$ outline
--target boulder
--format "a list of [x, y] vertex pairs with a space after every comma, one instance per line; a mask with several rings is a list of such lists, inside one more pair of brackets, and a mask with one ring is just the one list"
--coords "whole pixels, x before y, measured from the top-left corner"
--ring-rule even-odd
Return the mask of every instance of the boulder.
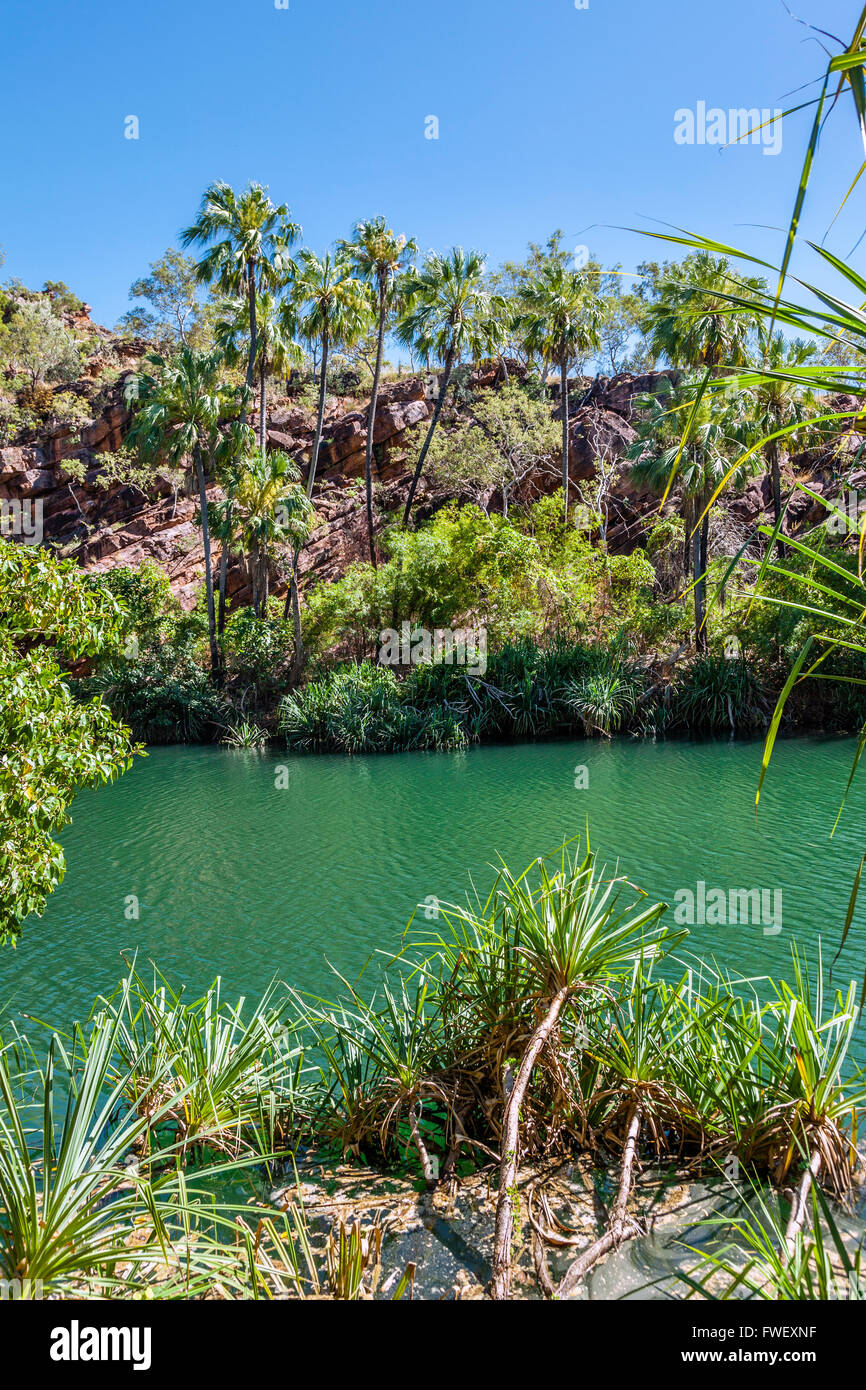
[[29, 446], [11, 446], [0, 449], [0, 477], [4, 478], [23, 473], [30, 470], [43, 468], [45, 464], [45, 455], [40, 448]]

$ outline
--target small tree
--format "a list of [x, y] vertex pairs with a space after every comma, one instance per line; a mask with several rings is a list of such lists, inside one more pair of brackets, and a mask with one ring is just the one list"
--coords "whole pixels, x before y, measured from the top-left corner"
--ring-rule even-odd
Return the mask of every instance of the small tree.
[[539, 469], [555, 469], [558, 444], [558, 429], [546, 404], [530, 397], [518, 384], [510, 383], [500, 389], [481, 392], [472, 407], [472, 418], [448, 433], [439, 435], [431, 447], [428, 457], [428, 467], [448, 480], [475, 483], [485, 490], [492, 488], [501, 494], [503, 515], [507, 517], [513, 494], [532, 472]]
[[120, 321], [119, 327], [136, 332], [144, 329], [169, 342], [184, 345], [203, 346], [203, 309], [196, 260], [175, 248], [170, 246], [161, 258], [150, 265], [150, 274], [134, 281], [129, 290], [129, 298], [146, 301], [151, 307], [150, 311], [130, 310]]
[[27, 377], [32, 389], [49, 380], [72, 380], [78, 375], [81, 359], [81, 346], [52, 311], [50, 301], [46, 298], [17, 305], [10, 321], [0, 332], [0, 351], [4, 360], [15, 371]]

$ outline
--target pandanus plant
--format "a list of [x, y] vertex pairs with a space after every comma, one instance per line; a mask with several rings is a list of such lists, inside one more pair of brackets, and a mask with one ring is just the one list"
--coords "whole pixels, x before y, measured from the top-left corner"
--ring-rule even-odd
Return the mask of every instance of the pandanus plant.
[[[571, 1293], [600, 1259], [627, 1239], [642, 1233], [643, 1227], [629, 1215], [628, 1206], [636, 1178], [642, 1140], [645, 1136], [658, 1157], [670, 1148], [673, 1135], [700, 1130], [700, 1120], [693, 1102], [694, 1080], [700, 1075], [699, 1054], [693, 1043], [694, 1015], [688, 977], [676, 989], [655, 983], [644, 974], [641, 961], [636, 964], [607, 1036], [590, 1048], [602, 1067], [592, 1106], [604, 1108], [605, 1132], [618, 1134], [623, 1142], [616, 1199], [605, 1231], [572, 1262], [555, 1291], [547, 1279], [547, 1292], [563, 1298]], [[583, 1243], [582, 1235], [571, 1243]], [[564, 1244], [561, 1234], [555, 1243]]]
[[388, 1152], [400, 1122], [406, 1124], [426, 1182], [431, 1185], [437, 1176], [422, 1132], [424, 1102], [448, 1106], [448, 1095], [436, 1078], [440, 1038], [429, 980], [422, 972], [412, 984], [401, 978], [394, 988], [385, 979], [380, 997], [365, 1001], [344, 977], [337, 975], [350, 997], [339, 1008], [295, 995], [300, 1022], [310, 1030], [316, 1050], [327, 1060], [328, 1070], [321, 1070], [324, 1100], [318, 1116], [323, 1134], [343, 1150], [357, 1153], [373, 1139], [383, 1154]]
[[[554, 870], [541, 859], [516, 878], [504, 865], [481, 912], [470, 907], [447, 910], [450, 937], [439, 942], [445, 964], [460, 957], [464, 1000], [468, 983], [479, 982], [479, 1001], [490, 1003], [490, 990], [499, 993], [506, 970], [511, 1017], [523, 1018], [523, 1028], [512, 1031], [514, 1054], [503, 1058], [501, 1146], [491, 1287], [494, 1299], [508, 1299], [510, 1291], [513, 1231], [521, 1141], [521, 1117], [538, 1063], [555, 1067], [558, 1041], [567, 1015], [579, 1016], [588, 996], [606, 988], [614, 975], [658, 954], [668, 934], [660, 924], [665, 904], [621, 906], [621, 891], [627, 880], [606, 875], [590, 848], [581, 859], [564, 849]], [[492, 962], [495, 968], [491, 981], [484, 978]]]
[[817, 1181], [838, 1199], [850, 1192], [857, 1157], [855, 1143], [858, 1111], [866, 1101], [866, 1077], [847, 1075], [848, 1052], [860, 1015], [853, 981], [844, 997], [838, 992], [826, 1018], [823, 980], [819, 977], [813, 993], [807, 973], [794, 953], [794, 984], [778, 983], [770, 1014], [776, 1029], [770, 1052], [775, 1061], [775, 1073], [768, 1093], [769, 1105], [758, 1126], [757, 1139], [767, 1150], [773, 1176], [780, 1186], [799, 1173], [786, 1232], [786, 1245], [790, 1254], [804, 1222], [811, 1188]]

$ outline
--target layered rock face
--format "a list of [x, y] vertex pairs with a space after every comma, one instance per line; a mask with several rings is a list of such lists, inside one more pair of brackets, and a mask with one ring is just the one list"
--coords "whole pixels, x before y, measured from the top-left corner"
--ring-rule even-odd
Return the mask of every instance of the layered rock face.
[[[192, 607], [203, 576], [204, 558], [195, 500], [176, 493], [168, 477], [149, 479], [146, 489], [112, 482], [100, 456], [120, 450], [132, 420], [127, 401], [129, 382], [148, 344], [125, 342], [92, 324], [85, 313], [72, 326], [102, 343], [86, 365], [83, 379], [57, 390], [78, 397], [83, 415], [92, 409], [92, 417], [72, 424], [48, 419], [40, 430], [0, 450], [0, 499], [9, 511], [30, 504], [31, 520], [38, 515], [43, 538], [88, 569], [103, 570], [119, 565], [135, 567], [150, 558], [167, 571], [173, 589], [184, 606]], [[570, 473], [575, 484], [593, 478], [598, 466], [613, 472], [611, 524], [607, 540], [612, 549], [628, 550], [638, 541], [640, 514], [649, 501], [635, 494], [623, 456], [636, 435], [633, 421], [637, 397], [658, 389], [663, 373], [644, 377], [621, 376], [571, 384]], [[319, 523], [300, 559], [301, 583], [338, 578], [350, 563], [368, 556], [363, 491], [367, 411], [337, 400], [326, 416], [314, 498]], [[407, 459], [407, 432], [429, 422], [440, 383], [434, 374], [390, 380], [381, 387], [375, 425], [373, 471], [380, 493], [378, 511], [393, 511], [404, 506], [410, 480]], [[306, 472], [311, 461], [315, 421], [313, 413], [279, 397], [268, 411], [267, 434], [270, 447], [284, 450]], [[530, 501], [561, 486], [559, 463], [553, 460], [527, 480], [520, 500]], [[424, 518], [459, 493], [427, 485], [423, 479], [417, 494], [418, 516]], [[240, 564], [229, 571], [228, 592], [232, 600], [248, 600], [247, 575]], [[473, 386], [495, 386], [501, 378], [499, 366], [477, 373]], [[104, 385], [102, 354], [123, 366], [109, 386]], [[222, 493], [212, 484], [208, 496], [215, 501]], [[495, 507], [499, 500], [492, 494], [485, 500]]]

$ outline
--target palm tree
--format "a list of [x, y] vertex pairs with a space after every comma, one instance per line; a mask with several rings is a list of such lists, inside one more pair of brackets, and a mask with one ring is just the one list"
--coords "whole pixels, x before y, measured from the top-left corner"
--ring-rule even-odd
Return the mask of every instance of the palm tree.
[[566, 269], [564, 265], [555, 262], [545, 265], [520, 291], [519, 328], [527, 351], [540, 353], [543, 363], [554, 362], [560, 369], [562, 408], [562, 476], [564, 521], [568, 516], [570, 423], [569, 416], [568, 376], [577, 358], [600, 347], [600, 332], [604, 314], [604, 303], [592, 278], [585, 272]]
[[430, 252], [420, 270], [408, 274], [404, 283], [406, 308], [397, 326], [397, 336], [401, 343], [426, 358], [435, 355], [443, 364], [438, 397], [431, 422], [416, 464], [405, 507], [402, 526], [407, 527], [418, 483], [441, 413], [455, 367], [467, 352], [473, 360], [495, 351], [504, 341], [508, 326], [506, 301], [500, 296], [490, 294], [485, 285], [485, 260], [478, 252], [465, 253], [459, 245], [446, 255]]
[[[364, 336], [370, 321], [370, 298], [366, 285], [353, 275], [353, 265], [348, 256], [340, 252], [319, 258], [310, 249], [300, 252], [291, 300], [284, 311], [297, 325], [297, 331], [304, 340], [321, 345], [321, 372], [317, 419], [306, 489], [307, 497], [311, 499], [315, 482], [323, 428], [327, 388], [327, 369], [331, 349], [336, 346], [352, 346]], [[292, 564], [292, 572], [285, 612], [287, 618], [290, 601], [297, 605], [298, 563], [303, 541], [295, 546]], [[295, 673], [299, 672], [304, 658], [299, 622], [296, 622], [296, 644]]]
[[268, 196], [267, 187], [252, 182], [239, 196], [226, 182], [216, 181], [205, 190], [197, 219], [180, 234], [184, 248], [194, 244], [208, 248], [197, 266], [196, 274], [200, 282], [214, 285], [225, 294], [246, 293], [249, 319], [249, 346], [246, 381], [252, 388], [258, 345], [257, 310], [256, 295], [260, 290], [275, 290], [285, 283], [293, 270], [289, 250], [301, 234], [301, 227], [291, 220], [287, 204], [275, 206]]
[[[273, 205], [266, 187], [253, 182], [239, 195], [224, 181], [216, 181], [205, 190], [197, 219], [180, 234], [184, 248], [195, 244], [207, 248], [195, 270], [200, 283], [214, 284], [223, 294], [237, 295], [245, 292], [248, 307], [249, 337], [246, 384], [249, 391], [252, 387], [258, 348], [257, 295], [260, 291], [279, 289], [291, 276], [294, 267], [288, 251], [301, 235], [301, 227], [292, 220], [287, 205]], [[225, 621], [225, 599], [228, 553], [225, 549], [221, 557], [219, 587], [219, 632], [223, 632]]]
[[363, 282], [353, 276], [353, 265], [348, 255], [339, 251], [332, 257], [329, 252], [321, 259], [308, 249], [300, 253], [294, 284], [290, 311], [296, 314], [300, 335], [309, 342], [318, 342], [321, 347], [320, 383], [317, 422], [307, 484], [307, 495], [312, 495], [317, 469], [322, 434], [327, 388], [327, 369], [331, 350], [339, 346], [351, 347], [362, 338], [369, 324], [370, 305], [368, 293]]
[[287, 543], [301, 546], [308, 536], [313, 513], [312, 506], [300, 481], [300, 469], [282, 451], [276, 450], [264, 455], [258, 450], [246, 456], [234, 480], [230, 511], [227, 500], [212, 509], [215, 532], [219, 526], [229, 544], [236, 538], [250, 558], [250, 571], [254, 613], [261, 619], [266, 618], [269, 592], [270, 566], [276, 544]]
[[[772, 492], [775, 527], [779, 527], [782, 512], [781, 483], [782, 440], [771, 437], [786, 427], [806, 423], [819, 412], [814, 394], [790, 375], [814, 360], [817, 354], [817, 346], [802, 339], [787, 340], [780, 331], [764, 337], [760, 375], [748, 389], [753, 408], [749, 413], [748, 443], [762, 441]], [[777, 538], [777, 548], [780, 559], [784, 557], [785, 549], [782, 540]], [[801, 448], [808, 442], [799, 435], [798, 440]]]
[[[267, 381], [269, 376], [287, 376], [291, 367], [301, 365], [304, 357], [303, 351], [291, 332], [291, 318], [287, 315], [285, 304], [279, 301], [273, 293], [266, 291], [256, 295], [257, 352], [256, 356], [259, 379], [259, 447], [263, 456], [267, 451]], [[219, 315], [214, 328], [215, 342], [222, 351], [228, 365], [235, 365], [241, 357], [241, 344], [246, 334], [248, 321], [248, 307], [245, 301], [237, 298], [225, 298], [219, 306]]]
[[[705, 368], [717, 376], [722, 369], [742, 365], [746, 360], [750, 338], [756, 327], [759, 303], [767, 289], [762, 279], [735, 276], [728, 259], [699, 252], [687, 257], [660, 280], [656, 300], [648, 306], [645, 315], [645, 327], [652, 352], [667, 358], [674, 367]], [[738, 307], [732, 304], [731, 295], [741, 296], [744, 302]]]
[[378, 328], [376, 356], [368, 418], [365, 463], [366, 509], [370, 555], [373, 566], [377, 564], [374, 529], [372, 490], [372, 462], [376, 414], [387, 323], [397, 295], [400, 275], [413, 263], [418, 249], [415, 241], [396, 234], [386, 226], [384, 216], [356, 223], [352, 241], [340, 243], [340, 247], [350, 258], [359, 277], [371, 284], [375, 291], [378, 310]]
[[220, 664], [215, 616], [205, 461], [211, 467], [220, 442], [219, 419], [231, 410], [231, 395], [221, 382], [222, 356], [217, 352], [206, 355], [184, 346], [170, 362], [156, 355], [147, 359], [154, 372], [141, 375], [139, 382], [140, 406], [129, 435], [144, 457], [166, 459], [176, 465], [183, 465], [192, 456], [198, 483], [201, 525], [203, 538], [209, 634], [212, 670], [217, 674]]
[[[696, 646], [700, 650], [707, 650], [705, 604], [709, 538], [709, 504], [719, 483], [729, 473], [731, 456], [738, 457], [742, 452], [739, 439], [747, 397], [741, 392], [704, 396], [694, 409], [695, 387], [685, 384], [667, 397], [650, 397], [641, 402], [646, 411], [639, 428], [638, 437], [627, 453], [635, 480], [661, 495], [667, 490], [674, 467], [681, 487], [681, 505], [686, 535], [685, 571], [690, 548], [693, 583]], [[739, 480], [742, 484], [748, 471], [744, 463]]]

